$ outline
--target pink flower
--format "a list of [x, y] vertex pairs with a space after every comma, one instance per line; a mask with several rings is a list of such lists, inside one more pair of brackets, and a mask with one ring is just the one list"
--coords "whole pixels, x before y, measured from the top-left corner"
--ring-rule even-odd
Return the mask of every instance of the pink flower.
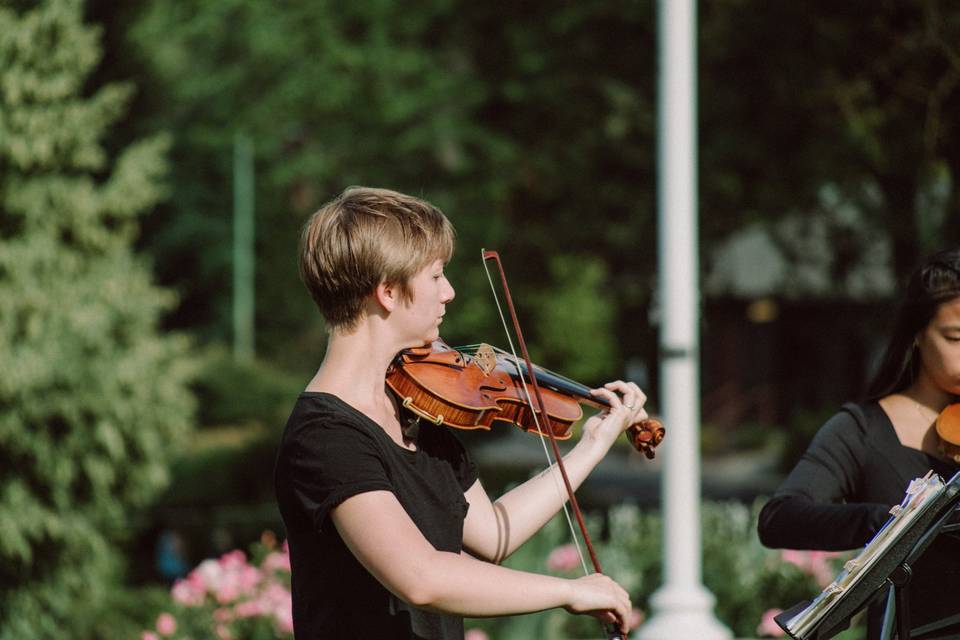
[[257, 568], [247, 564], [245, 554], [241, 551], [237, 550], [225, 554], [217, 561], [206, 561], [199, 566], [197, 570], [203, 577], [203, 582], [207, 590], [211, 591], [216, 599], [221, 604], [227, 604], [235, 601], [243, 597], [253, 596], [262, 578], [261, 572]]
[[228, 570], [246, 565], [246, 554], [241, 550], [237, 549], [223, 554], [218, 561], [221, 567]]
[[232, 610], [226, 607], [219, 607], [213, 611], [213, 617], [216, 622], [222, 625], [230, 622], [235, 619], [234, 613]]
[[466, 631], [464, 638], [464, 640], [489, 640], [489, 635], [481, 629], [473, 628]]
[[292, 616], [292, 596], [286, 587], [273, 581], [260, 593], [258, 604], [263, 615], [272, 615], [277, 627], [282, 633], [292, 633], [293, 629]]
[[245, 594], [250, 594], [259, 584], [263, 577], [260, 571], [255, 567], [248, 565], [243, 565], [241, 568], [240, 566], [235, 574], [238, 586], [241, 592]]
[[828, 561], [841, 555], [839, 552], [813, 551], [781, 550], [781, 559], [796, 566], [805, 573], [813, 577], [819, 586], [823, 588], [827, 586], [832, 582], [835, 571]]
[[219, 589], [225, 572], [221, 564], [216, 561], [211, 559], [207, 559], [200, 563], [187, 577], [187, 581], [195, 587], [198, 587], [203, 590], [213, 592]]
[[780, 614], [783, 610], [774, 608], [768, 610], [762, 614], [761, 620], [756, 631], [759, 636], [766, 637], [784, 637], [785, 633], [774, 620], [774, 617]]
[[255, 600], [251, 600], [249, 601], [241, 602], [234, 607], [234, 611], [238, 619], [239, 618], [249, 618], [259, 616], [264, 612], [259, 601]]
[[277, 627], [280, 632], [286, 634], [292, 634], [293, 632], [292, 606], [288, 606], [281, 610], [275, 611], [274, 614]]
[[173, 585], [171, 592], [174, 601], [185, 606], [197, 607], [203, 604], [205, 598], [205, 594], [202, 587], [198, 588], [194, 581], [179, 579]]
[[176, 632], [177, 626], [176, 619], [170, 613], [164, 612], [159, 615], [156, 622], [156, 630], [163, 636], [169, 636]]
[[141, 635], [141, 640], [159, 640], [159, 636], [155, 633], [151, 631], [144, 631]]
[[816, 551], [811, 551], [809, 570], [821, 588], [828, 586], [833, 580], [837, 572], [835, 568], [831, 565], [829, 561], [840, 556], [840, 552]]
[[[288, 584], [290, 570], [289, 547], [285, 540], [280, 551], [274, 550], [267, 553], [259, 567], [249, 564], [246, 554], [239, 549], [225, 553], [217, 559], [204, 560], [182, 580], [177, 580], [171, 590], [174, 601], [184, 606], [201, 606], [211, 603], [215, 608], [212, 613], [216, 637], [220, 640], [232, 640], [231, 624], [238, 620], [256, 618], [271, 620], [278, 635], [289, 636], [293, 633], [292, 600]], [[177, 632], [177, 621], [170, 613], [164, 613], [157, 621], [157, 633], [147, 631], [141, 640], [160, 640]], [[274, 549], [277, 542], [267, 540]]]
[[265, 558], [261, 566], [264, 571], [267, 572], [284, 571], [288, 573], [291, 571], [289, 555], [281, 552], [270, 552]]
[[231, 582], [220, 585], [215, 594], [216, 600], [221, 604], [227, 604], [235, 600], [239, 597], [239, 592], [235, 584]]
[[546, 562], [548, 569], [559, 572], [567, 572], [575, 570], [580, 564], [580, 560], [578, 552], [575, 546], [571, 544], [567, 544], [555, 548], [549, 555]]

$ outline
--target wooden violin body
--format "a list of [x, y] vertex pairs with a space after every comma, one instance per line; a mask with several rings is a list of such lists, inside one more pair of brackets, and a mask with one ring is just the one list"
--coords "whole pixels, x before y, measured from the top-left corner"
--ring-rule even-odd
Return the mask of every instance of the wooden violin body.
[[955, 463], [960, 464], [960, 402], [946, 406], [936, 419], [936, 430], [940, 440], [939, 451], [941, 455], [954, 461]]
[[[556, 439], [566, 439], [570, 437], [573, 424], [583, 417], [581, 403], [599, 407], [609, 406], [605, 401], [589, 394], [588, 388], [539, 368], [534, 372], [541, 388], [546, 416], [534, 415], [524, 384], [525, 365], [519, 367], [503, 354], [486, 345], [480, 345], [475, 354], [467, 354], [452, 348], [441, 341], [436, 341], [430, 346], [403, 351], [396, 358], [387, 372], [386, 382], [406, 408], [422, 418], [459, 429], [491, 429], [498, 423], [515, 425], [526, 431], [551, 430]], [[654, 458], [654, 449], [664, 438], [664, 428], [658, 421], [649, 419], [631, 427], [628, 434], [634, 447], [650, 458]]]

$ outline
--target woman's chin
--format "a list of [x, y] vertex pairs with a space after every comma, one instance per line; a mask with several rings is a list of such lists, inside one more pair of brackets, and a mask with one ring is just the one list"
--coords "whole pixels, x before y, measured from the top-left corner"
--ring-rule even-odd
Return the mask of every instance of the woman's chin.
[[404, 348], [421, 348], [427, 346], [429, 346], [440, 337], [438, 335], [431, 337], [425, 337], [418, 340], [413, 340]]

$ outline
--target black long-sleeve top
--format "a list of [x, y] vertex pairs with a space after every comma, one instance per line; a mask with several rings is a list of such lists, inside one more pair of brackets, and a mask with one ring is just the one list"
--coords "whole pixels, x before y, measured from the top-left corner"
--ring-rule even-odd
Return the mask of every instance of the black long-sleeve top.
[[[890, 507], [900, 503], [911, 480], [925, 475], [931, 468], [946, 480], [952, 477], [960, 467], [901, 444], [889, 417], [876, 401], [857, 405], [847, 405], [823, 425], [800, 460], [759, 514], [758, 533], [763, 545], [775, 548], [832, 550], [856, 549], [865, 545], [889, 517]], [[955, 538], [941, 538], [931, 546], [917, 565], [911, 591], [911, 615], [915, 621], [936, 619], [946, 613], [960, 613], [960, 597], [955, 595], [960, 587], [960, 547]], [[878, 637], [882, 610], [879, 604], [870, 608], [868, 638]], [[936, 573], [923, 568], [935, 563]]]

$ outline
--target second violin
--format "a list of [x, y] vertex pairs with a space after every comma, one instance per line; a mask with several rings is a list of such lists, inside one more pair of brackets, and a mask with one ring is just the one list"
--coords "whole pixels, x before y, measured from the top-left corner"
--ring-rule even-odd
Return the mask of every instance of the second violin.
[[938, 450], [941, 456], [960, 464], [960, 403], [955, 403], [947, 406], [937, 417], [935, 427], [940, 440]]
[[[518, 365], [502, 351], [485, 344], [478, 345], [472, 354], [466, 349], [455, 349], [438, 340], [430, 346], [402, 351], [387, 372], [386, 382], [406, 408], [422, 418], [459, 429], [491, 429], [496, 423], [513, 424], [526, 431], [537, 432], [539, 423], [543, 429], [550, 428], [557, 439], [570, 438], [572, 425], [583, 417], [581, 405], [585, 404], [598, 408], [610, 408], [607, 400], [591, 395], [588, 387], [539, 367], [534, 372], [543, 394], [546, 416], [535, 421], [525, 384], [530, 377], [523, 362]], [[633, 446], [651, 460], [656, 448], [664, 438], [665, 430], [659, 420], [647, 419], [629, 428], [627, 434]]]

